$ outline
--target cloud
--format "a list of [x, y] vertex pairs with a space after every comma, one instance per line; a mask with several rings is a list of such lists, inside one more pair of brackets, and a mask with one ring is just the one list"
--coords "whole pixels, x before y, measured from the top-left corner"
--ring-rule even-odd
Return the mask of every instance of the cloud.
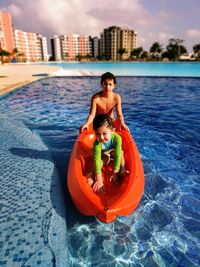
[[[144, 9], [139, 0], [127, 0], [121, 1], [116, 4], [116, 1], [110, 0], [107, 1], [103, 2], [102, 1], [100, 6], [95, 5], [89, 9], [88, 14], [90, 17], [95, 18], [95, 20], [106, 25], [111, 25], [128, 26], [134, 29], [135, 28], [139, 25], [144, 25], [151, 24], [152, 19], [148, 13], [147, 10]], [[101, 4], [104, 3], [103, 5]]]
[[194, 38], [192, 37], [196, 38], [200, 38], [200, 30], [198, 29], [191, 29], [187, 31], [187, 33], [188, 37]]
[[104, 28], [113, 25], [124, 27], [129, 27], [136, 30], [140, 27], [146, 27], [154, 24], [154, 19], [142, 5], [140, 0], [126, 0], [120, 1], [116, 4], [115, 0], [98, 1], [90, 0], [61, 0], [57, 1], [53, 0], [13, 0], [12, 4], [7, 7], [12, 14], [14, 23], [14, 27], [26, 31], [32, 31], [40, 33], [59, 34], [73, 33], [98, 35]]
[[[57, 0], [59, 1], [51, 0], [2, 0], [8, 4], [4, 4], [7, 10], [11, 12], [13, 20], [14, 28], [29, 32], [30, 31], [42, 34], [48, 38], [56, 34], [66, 34], [70, 33], [100, 36], [103, 29], [114, 25], [122, 27], [127, 27], [138, 32], [138, 44], [148, 47], [155, 41], [166, 44], [169, 38], [174, 36], [182, 39], [181, 33], [186, 33], [185, 26], [186, 21], [184, 15], [178, 9], [174, 8], [174, 1], [170, 1], [162, 0], [162, 3], [154, 0], [125, 0], [121, 1], [111, 0]], [[190, 27], [192, 29], [186, 35], [190, 37], [199, 35], [198, 31], [192, 23], [192, 19], [187, 21], [187, 28]], [[191, 9], [187, 9], [187, 16], [193, 17], [190, 15]], [[181, 0], [185, 3], [186, 0]], [[197, 20], [196, 24], [199, 25]]]
[[12, 16], [13, 15], [17, 17], [20, 17], [21, 16], [21, 12], [22, 12], [21, 8], [14, 4], [11, 4], [8, 9], [10, 9], [8, 10], [12, 12]]
[[138, 41], [138, 45], [141, 46], [146, 49], [150, 47], [155, 42], [159, 42], [162, 46], [163, 44], [163, 49], [168, 43], [169, 39], [173, 37], [172, 35], [164, 32], [149, 32], [144, 36], [139, 36]]
[[[26, 0], [28, 1], [20, 0], [15, 0], [13, 4], [8, 6], [8, 9], [12, 14], [14, 22], [14, 27], [20, 28], [21, 30], [38, 32], [41, 33], [57, 34], [74, 33], [84, 33], [86, 34], [92, 25], [92, 31], [94, 31], [95, 21], [87, 16], [87, 9], [80, 0], [61, 0], [57, 1], [51, 0]], [[87, 3], [91, 2], [91, 0], [86, 0]]]
[[[104, 28], [114, 25], [122, 27], [127, 27], [138, 32], [138, 45], [143, 46], [145, 49], [154, 42], [157, 41], [161, 42], [168, 39], [168, 35], [164, 33], [167, 24], [166, 22], [170, 15], [168, 12], [168, 16], [162, 11], [157, 12], [157, 16], [153, 16], [142, 4], [141, 0], [125, 0], [116, 2], [116, 0], [95, 1], [93, 0], [61, 0], [57, 1], [53, 0], [13, 0], [8, 8], [12, 14], [13, 20], [14, 28], [29, 32], [30, 31], [43, 34], [49, 38], [56, 34], [66, 34], [70, 33], [92, 35], [100, 36], [100, 32], [102, 32]], [[155, 33], [155, 28], [160, 28], [160, 33]], [[163, 34], [161, 31], [163, 26]]]

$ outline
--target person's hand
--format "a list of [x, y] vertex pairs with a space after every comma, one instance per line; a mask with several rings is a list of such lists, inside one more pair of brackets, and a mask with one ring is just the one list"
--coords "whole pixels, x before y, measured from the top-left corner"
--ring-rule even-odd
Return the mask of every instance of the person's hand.
[[130, 130], [128, 126], [124, 123], [121, 123], [120, 128], [120, 130], [122, 126], [126, 131], [130, 132]]
[[116, 186], [117, 185], [119, 184], [118, 173], [119, 172], [117, 172], [113, 173], [114, 174], [110, 177], [110, 181], [114, 180], [113, 181]]
[[81, 132], [85, 131], [84, 130], [88, 131], [89, 129], [89, 125], [85, 124], [81, 126], [80, 131]]
[[93, 191], [95, 192], [99, 192], [104, 190], [104, 184], [103, 183], [101, 174], [96, 174], [95, 177], [95, 181], [93, 187]]

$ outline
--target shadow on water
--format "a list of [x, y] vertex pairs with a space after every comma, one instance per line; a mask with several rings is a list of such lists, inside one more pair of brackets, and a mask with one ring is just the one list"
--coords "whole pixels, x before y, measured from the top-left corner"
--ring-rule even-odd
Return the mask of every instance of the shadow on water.
[[[49, 150], [42, 150], [44, 151], [34, 149], [24, 148], [13, 147], [9, 149], [13, 155], [24, 158], [29, 158], [35, 160], [45, 160], [49, 161], [54, 164], [54, 169], [52, 175], [50, 194], [52, 205], [58, 215], [67, 220], [66, 221], [67, 228], [72, 228], [76, 223], [83, 224], [87, 224], [95, 222], [95, 218], [86, 216], [80, 214], [74, 205], [71, 199], [67, 186], [67, 175], [68, 163], [70, 155], [67, 156], [62, 153], [52, 149], [50, 154]], [[58, 193], [59, 191], [61, 194], [58, 198]]]

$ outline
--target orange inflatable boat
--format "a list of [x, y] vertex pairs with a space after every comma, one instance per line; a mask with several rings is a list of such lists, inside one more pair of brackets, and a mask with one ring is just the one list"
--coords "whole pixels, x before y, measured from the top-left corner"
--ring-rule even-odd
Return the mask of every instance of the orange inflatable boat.
[[134, 211], [138, 205], [144, 190], [144, 174], [141, 159], [135, 143], [130, 133], [124, 130], [116, 130], [118, 134], [122, 137], [122, 141], [125, 160], [126, 169], [130, 171], [130, 174], [120, 180], [119, 185], [115, 185], [110, 179], [112, 172], [112, 162], [103, 168], [102, 172], [104, 183], [104, 192], [94, 193], [92, 188], [88, 183], [87, 178], [93, 167], [93, 162], [92, 149], [95, 138], [95, 134], [91, 126], [89, 131], [80, 133], [75, 142], [71, 155], [68, 167], [68, 175], [67, 179], [68, 187], [73, 202], [76, 207], [82, 214], [90, 216], [96, 216], [101, 222], [108, 223], [114, 221], [117, 216], [123, 216], [128, 215]]

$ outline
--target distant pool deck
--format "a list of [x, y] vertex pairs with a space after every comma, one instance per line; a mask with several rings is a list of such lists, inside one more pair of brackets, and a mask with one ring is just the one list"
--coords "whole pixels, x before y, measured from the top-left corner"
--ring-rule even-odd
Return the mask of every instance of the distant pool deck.
[[4, 65], [0, 65], [0, 95], [2, 95], [11, 91], [19, 87], [35, 81], [47, 76], [54, 76], [54, 74], [60, 70], [60, 67], [52, 66], [45, 65], [45, 66], [40, 65], [26, 64], [6, 64]]
[[45, 65], [33, 64], [29, 64], [23, 63], [25, 64], [10, 64], [0, 65], [0, 96], [4, 94], [8, 93], [16, 89], [17, 88], [40, 79], [47, 77], [68, 76], [88, 76], [93, 74], [87, 71], [71, 70], [65, 70], [65, 71], [59, 66], [50, 65], [44, 64]]

